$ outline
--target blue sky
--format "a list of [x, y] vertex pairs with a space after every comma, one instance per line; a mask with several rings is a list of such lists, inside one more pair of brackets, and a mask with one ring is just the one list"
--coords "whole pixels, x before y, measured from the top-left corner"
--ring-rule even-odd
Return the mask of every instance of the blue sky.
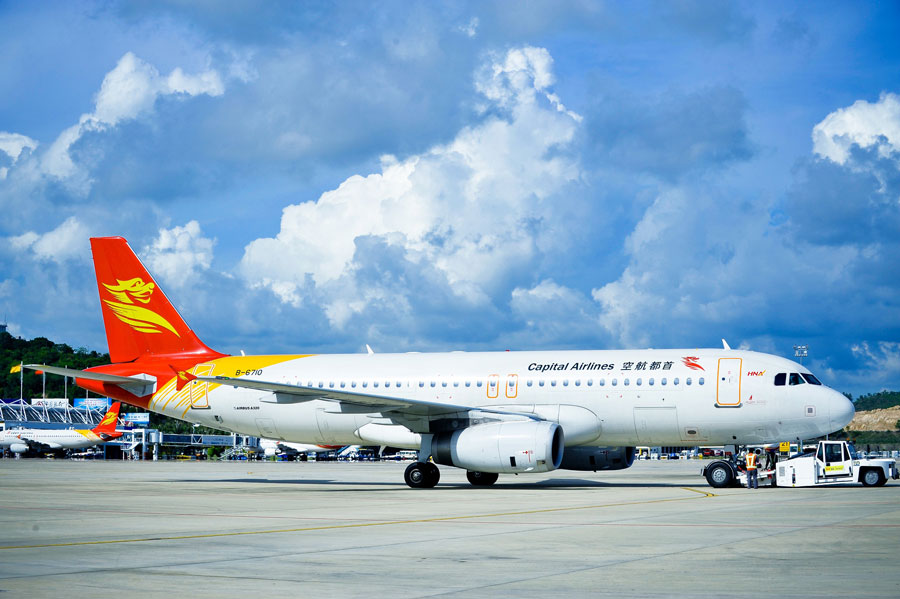
[[718, 346], [724, 336], [732, 346], [790, 356], [794, 343], [810, 344], [810, 367], [830, 385], [855, 394], [900, 387], [900, 8], [894, 3], [825, 3], [810, 7], [779, 3], [667, 2], [234, 2], [106, 2], [0, 2], [0, 239], [0, 306], [14, 334], [106, 348], [87, 238], [116, 234], [126, 237], [203, 340], [224, 352], [270, 352], [391, 351]]

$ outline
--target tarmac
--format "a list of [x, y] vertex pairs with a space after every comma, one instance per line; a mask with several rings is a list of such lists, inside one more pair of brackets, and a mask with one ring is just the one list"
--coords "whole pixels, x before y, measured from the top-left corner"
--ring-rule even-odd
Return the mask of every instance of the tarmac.
[[0, 596], [29, 598], [126, 594], [141, 597], [358, 597], [362, 598], [477, 597], [762, 597], [900, 598], [900, 481], [881, 487], [712, 489], [700, 475], [701, 461], [640, 461], [625, 471], [589, 473], [563, 471], [527, 476], [502, 475], [496, 486], [478, 489], [467, 484], [464, 471], [441, 466], [441, 482], [435, 489], [410, 489], [402, 482], [405, 463], [265, 462], [85, 462], [33, 459], [0, 459]]

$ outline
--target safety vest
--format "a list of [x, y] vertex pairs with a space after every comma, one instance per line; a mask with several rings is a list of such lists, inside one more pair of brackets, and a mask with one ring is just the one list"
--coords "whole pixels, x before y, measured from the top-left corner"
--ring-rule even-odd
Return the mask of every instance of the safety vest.
[[748, 470], [757, 468], [757, 455], [753, 452], [749, 452], [746, 457], [746, 467]]

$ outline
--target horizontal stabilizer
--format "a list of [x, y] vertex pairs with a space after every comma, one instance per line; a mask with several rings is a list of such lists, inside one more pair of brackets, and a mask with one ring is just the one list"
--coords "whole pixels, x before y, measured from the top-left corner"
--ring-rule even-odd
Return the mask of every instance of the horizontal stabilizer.
[[[155, 381], [145, 375], [139, 376], [122, 376], [89, 371], [85, 371], [61, 367], [36, 364], [27, 364], [22, 367], [43, 372], [82, 379], [99, 381], [107, 383], [114, 384], [127, 389], [132, 388], [154, 387]], [[138, 393], [139, 397], [147, 393]]]

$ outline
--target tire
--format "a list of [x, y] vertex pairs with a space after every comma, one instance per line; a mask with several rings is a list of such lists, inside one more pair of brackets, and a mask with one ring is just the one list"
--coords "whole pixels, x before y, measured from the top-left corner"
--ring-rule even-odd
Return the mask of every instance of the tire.
[[707, 468], [705, 476], [710, 486], [717, 488], [724, 488], [730, 486], [735, 480], [734, 474], [731, 468], [728, 464], [720, 462], [712, 464]]
[[[431, 488], [436, 484], [437, 480], [433, 483], [429, 484], [434, 476], [430, 466], [436, 468], [431, 464], [420, 462], [414, 462], [407, 467], [404, 474], [404, 479], [407, 485], [412, 488]], [[439, 471], [438, 476], [439, 479]]]
[[427, 468], [426, 473], [427, 479], [425, 488], [431, 488], [435, 487], [438, 483], [440, 479], [440, 471], [438, 467], [433, 463], [429, 463], [431, 462], [425, 464]]
[[467, 480], [474, 486], [492, 486], [498, 479], [499, 475], [496, 473], [488, 473], [473, 471], [467, 471]]
[[881, 486], [885, 484], [886, 480], [882, 471], [878, 468], [868, 468], [861, 473], [861, 481], [864, 486]]

